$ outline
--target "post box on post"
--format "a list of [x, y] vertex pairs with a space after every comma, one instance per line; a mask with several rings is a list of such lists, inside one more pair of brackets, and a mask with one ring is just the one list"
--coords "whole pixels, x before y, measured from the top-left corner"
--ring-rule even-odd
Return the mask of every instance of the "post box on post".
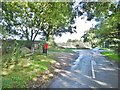
[[43, 54], [44, 52], [47, 56], [48, 44], [49, 43], [45, 43], [43, 46]]

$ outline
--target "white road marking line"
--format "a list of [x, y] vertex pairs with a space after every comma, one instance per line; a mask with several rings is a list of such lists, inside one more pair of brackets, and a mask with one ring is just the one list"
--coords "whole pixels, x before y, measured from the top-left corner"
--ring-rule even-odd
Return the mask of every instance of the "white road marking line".
[[94, 62], [96, 61], [91, 61], [91, 65], [92, 73], [92, 78], [95, 78], [95, 71], [93, 65], [97, 64]]

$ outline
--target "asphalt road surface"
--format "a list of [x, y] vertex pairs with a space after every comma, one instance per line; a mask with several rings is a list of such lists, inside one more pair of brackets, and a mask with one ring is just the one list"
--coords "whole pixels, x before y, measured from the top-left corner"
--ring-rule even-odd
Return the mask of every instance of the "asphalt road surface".
[[48, 88], [118, 88], [118, 65], [108, 60], [100, 54], [98, 50], [94, 51], [96, 50], [79, 50], [75, 52], [78, 53], [79, 53], [79, 57], [75, 60], [73, 60], [72, 65], [69, 70], [63, 70], [63, 71], [59, 73], [58, 77], [54, 78], [54, 79], [51, 83]]

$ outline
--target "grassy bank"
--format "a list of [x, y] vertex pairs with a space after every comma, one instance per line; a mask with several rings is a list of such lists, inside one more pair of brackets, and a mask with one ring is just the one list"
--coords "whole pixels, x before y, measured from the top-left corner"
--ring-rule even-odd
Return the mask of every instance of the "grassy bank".
[[[40, 54], [37, 53], [32, 55], [31, 56], [19, 58], [19, 63], [17, 64], [10, 63], [12, 64], [7, 67], [6, 68], [5, 63], [3, 63], [2, 74], [3, 78], [2, 76], [2, 88], [23, 88], [28, 87], [29, 80], [30, 82], [31, 80], [35, 81], [37, 80], [36, 76], [38, 76], [42, 73], [49, 70], [50, 64], [54, 63], [55, 61], [50, 57], [53, 57], [49, 55], [47, 56]], [[47, 77], [47, 76], [42, 75], [41, 77], [43, 78], [43, 79]], [[4, 56], [3, 59], [5, 58], [6, 59]], [[50, 74], [49, 72], [48, 74]]]
[[113, 51], [109, 52], [102, 52], [102, 56], [103, 55], [107, 57], [111, 60], [118, 62], [120, 62], [119, 58], [118, 57], [118, 53], [117, 53]]
[[67, 48], [63, 49], [59, 48], [57, 49], [49, 49], [48, 52], [74, 52], [71, 50], [75, 50], [71, 48]]
[[72, 50], [75, 50], [86, 49], [90, 49], [88, 48], [50, 48], [49, 47], [48, 52], [75, 52]]

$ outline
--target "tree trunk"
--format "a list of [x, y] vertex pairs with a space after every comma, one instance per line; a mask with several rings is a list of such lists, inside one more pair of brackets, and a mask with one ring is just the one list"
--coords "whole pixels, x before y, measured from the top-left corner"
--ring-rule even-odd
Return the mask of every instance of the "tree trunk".
[[46, 35], [46, 41], [49, 41], [49, 35]]

